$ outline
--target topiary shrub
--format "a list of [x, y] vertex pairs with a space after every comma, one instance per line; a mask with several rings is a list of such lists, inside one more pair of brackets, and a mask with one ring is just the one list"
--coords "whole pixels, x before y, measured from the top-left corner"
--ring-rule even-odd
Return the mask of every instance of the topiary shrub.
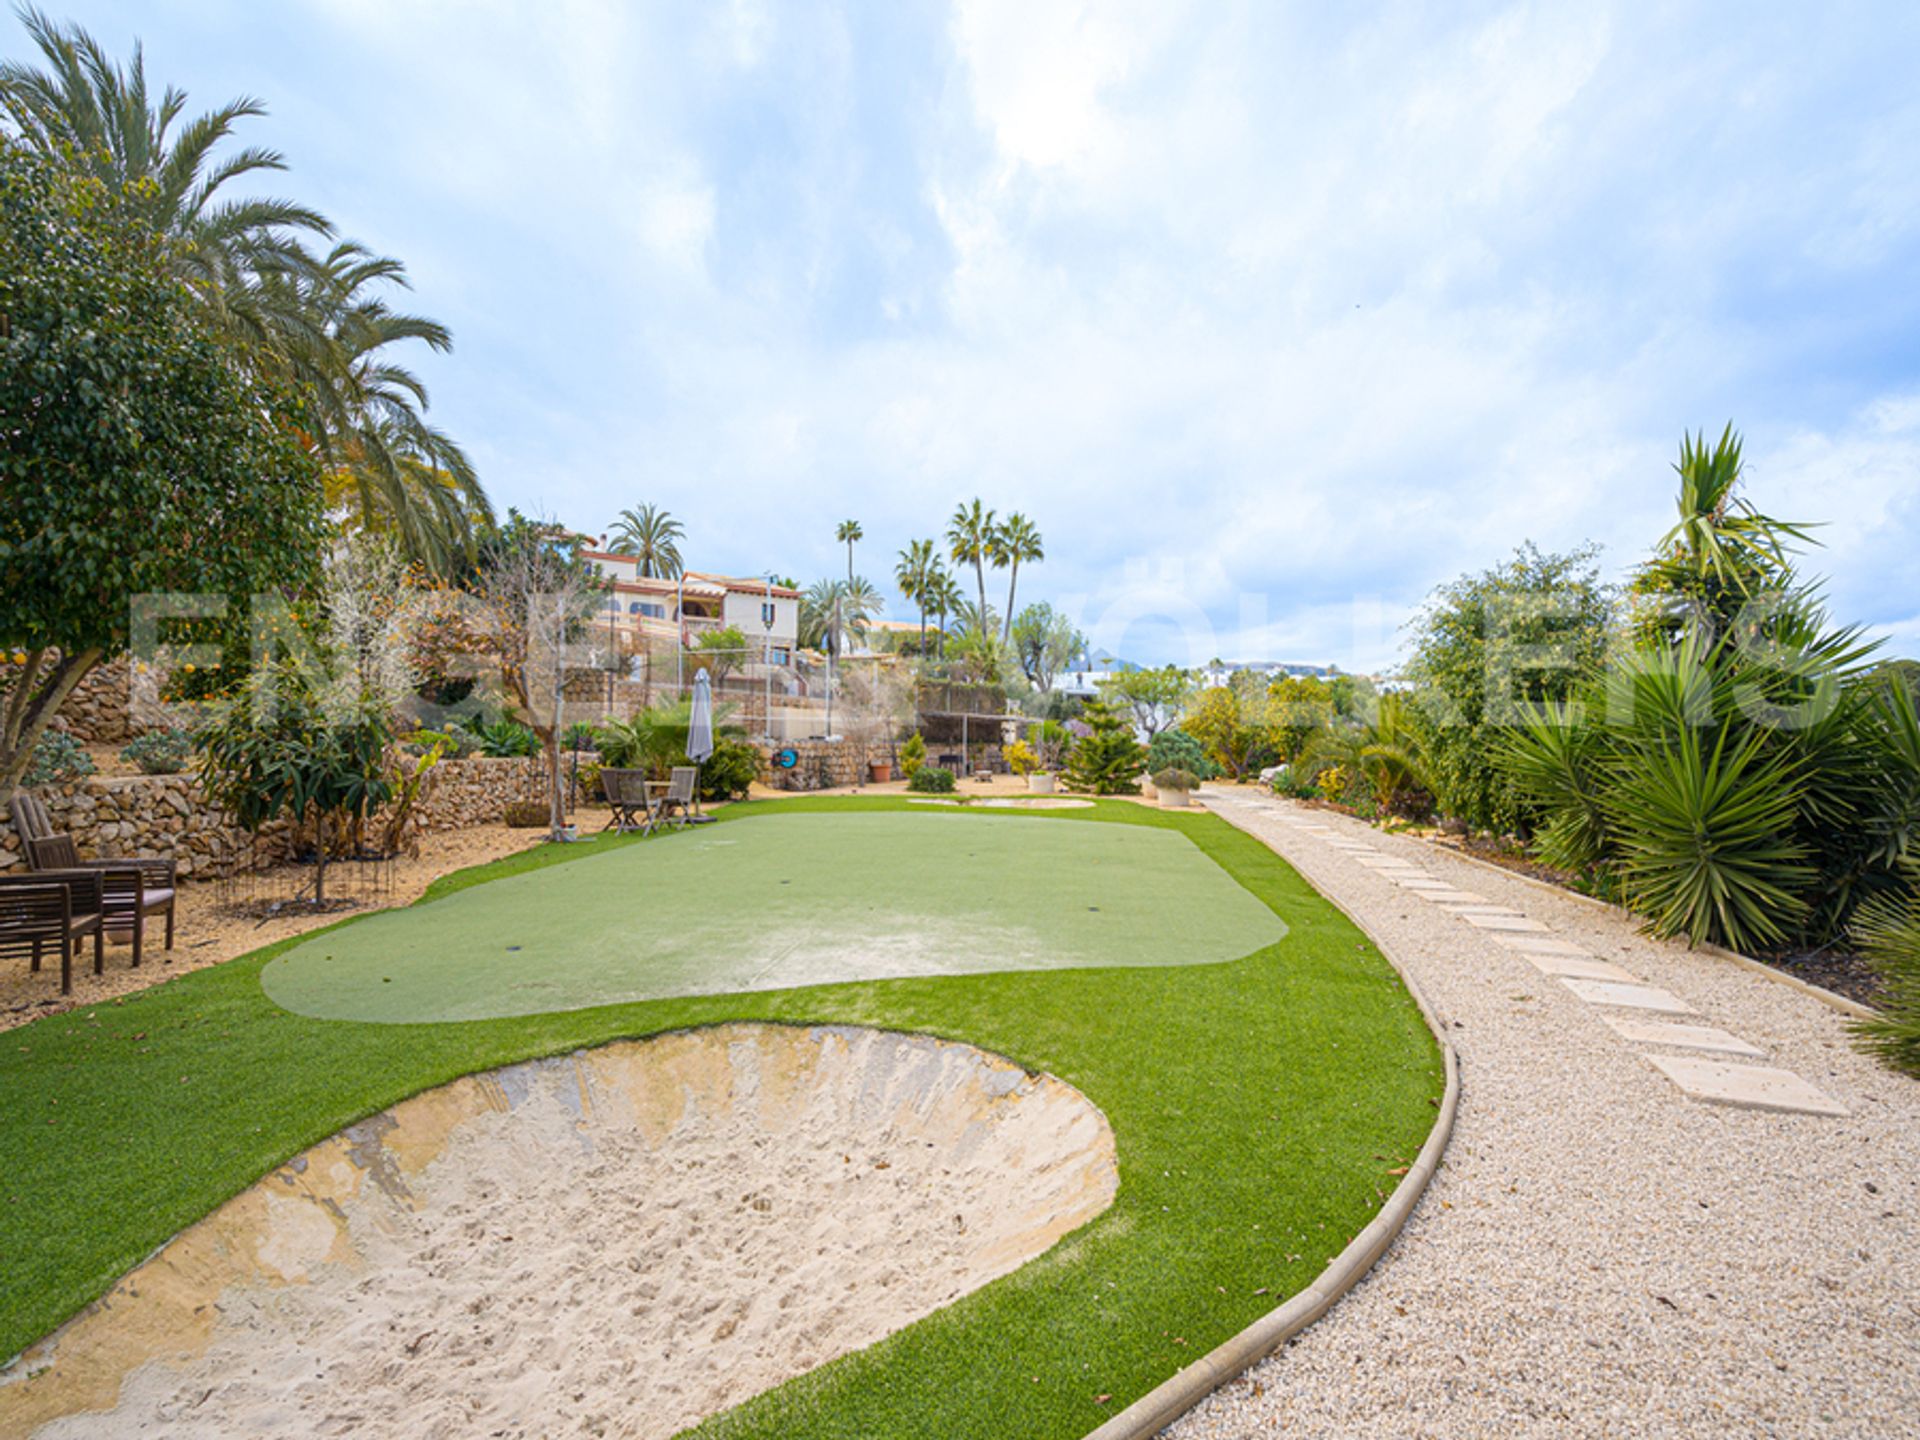
[[150, 775], [178, 773], [184, 769], [192, 752], [192, 740], [188, 732], [178, 729], [161, 729], [146, 732], [134, 738], [120, 752], [121, 759]]
[[1191, 791], [1198, 788], [1201, 783], [1200, 778], [1192, 772], [1178, 767], [1169, 767], [1155, 772], [1151, 778], [1157, 790], [1166, 791]]
[[926, 794], [952, 794], [956, 787], [955, 778], [951, 771], [940, 767], [922, 764], [910, 777], [908, 783], [909, 791]]
[[88, 752], [68, 732], [49, 730], [43, 733], [35, 745], [31, 760], [22, 778], [23, 785], [30, 787], [53, 783], [71, 782], [94, 774], [97, 768]]

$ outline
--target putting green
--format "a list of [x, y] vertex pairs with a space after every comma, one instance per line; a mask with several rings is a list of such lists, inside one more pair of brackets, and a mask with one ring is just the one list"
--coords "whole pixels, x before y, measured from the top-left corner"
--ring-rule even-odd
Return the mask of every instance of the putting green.
[[1051, 821], [1037, 817], [876, 813], [756, 816], [653, 839], [567, 864], [530, 871], [324, 933], [279, 955], [261, 973], [267, 996], [284, 1009], [315, 1018], [400, 1023], [520, 1016], [665, 997], [780, 989], [831, 982], [1066, 968], [1202, 964], [1236, 959], [1280, 939], [1286, 925], [1181, 834], [1158, 828]]

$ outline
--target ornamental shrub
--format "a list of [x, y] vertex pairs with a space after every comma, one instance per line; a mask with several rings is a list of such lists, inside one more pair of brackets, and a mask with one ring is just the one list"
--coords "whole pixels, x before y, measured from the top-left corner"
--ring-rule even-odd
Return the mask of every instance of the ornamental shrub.
[[1149, 769], [1156, 773], [1164, 769], [1175, 768], [1190, 772], [1201, 781], [1218, 778], [1221, 770], [1208, 756], [1200, 741], [1186, 731], [1176, 728], [1162, 731], [1154, 736], [1148, 748], [1147, 763]]
[[148, 731], [134, 738], [120, 752], [121, 759], [150, 775], [178, 773], [184, 769], [192, 751], [192, 738], [185, 730], [171, 728]]
[[97, 767], [88, 753], [68, 732], [49, 730], [42, 733], [34, 747], [29, 765], [22, 777], [22, 783], [28, 787], [79, 780], [95, 773]]
[[701, 766], [700, 795], [704, 800], [743, 800], [760, 772], [760, 752], [748, 742], [732, 739], [718, 739], [713, 753]]
[[1073, 746], [1067, 765], [1067, 780], [1071, 789], [1101, 795], [1135, 794], [1139, 791], [1138, 778], [1145, 764], [1145, 750], [1134, 737], [1132, 725], [1105, 700], [1097, 699], [1088, 702], [1082, 719], [1090, 732]]
[[910, 780], [926, 763], [926, 743], [921, 733], [915, 732], [901, 747], [899, 754], [902, 772]]
[[1023, 740], [1017, 740], [1005, 748], [1004, 757], [1010, 770], [1014, 775], [1023, 777], [1032, 773], [1039, 768], [1039, 757], [1032, 747]]
[[1178, 767], [1168, 767], [1155, 772], [1152, 777], [1156, 789], [1166, 791], [1192, 791], [1201, 784], [1200, 778], [1192, 772]]
[[951, 771], [941, 767], [922, 764], [920, 768], [913, 773], [908, 782], [908, 791], [926, 794], [952, 794], [956, 787], [955, 778]]

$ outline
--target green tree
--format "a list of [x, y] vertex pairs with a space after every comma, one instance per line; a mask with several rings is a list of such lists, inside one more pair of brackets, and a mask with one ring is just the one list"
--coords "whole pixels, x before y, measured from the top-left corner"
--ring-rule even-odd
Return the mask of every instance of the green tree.
[[1110, 677], [1099, 684], [1103, 694], [1110, 702], [1127, 707], [1138, 730], [1151, 740], [1178, 719], [1182, 707], [1193, 693], [1193, 681], [1187, 672], [1170, 664], [1161, 668], [1128, 670]]
[[1414, 691], [1407, 726], [1417, 738], [1440, 810], [1477, 829], [1513, 831], [1524, 823], [1519, 796], [1497, 760], [1501, 739], [1520, 721], [1523, 707], [1567, 699], [1581, 676], [1599, 663], [1608, 646], [1615, 593], [1600, 580], [1595, 546], [1560, 554], [1546, 553], [1527, 542], [1507, 562], [1440, 587], [1411, 628], [1411, 654], [1404, 673]]
[[266, 114], [262, 101], [241, 97], [180, 125], [188, 96], [172, 86], [155, 97], [137, 44], [130, 64], [123, 68], [79, 26], [62, 25], [30, 6], [18, 14], [48, 68], [41, 71], [17, 62], [0, 63], [0, 107], [24, 144], [95, 179], [131, 221], [177, 241], [165, 251], [169, 268], [192, 286], [211, 318], [234, 338], [254, 339], [284, 330], [287, 317], [272, 310], [273, 292], [260, 289], [262, 277], [300, 270], [305, 262], [300, 235], [331, 235], [330, 223], [310, 207], [257, 195], [229, 199], [228, 186], [287, 168], [278, 152], [254, 146], [220, 153], [240, 122]]
[[1009, 634], [1014, 653], [1029, 682], [1043, 695], [1050, 694], [1056, 677], [1085, 646], [1084, 638], [1065, 614], [1056, 613], [1049, 604], [1042, 602], [1028, 606], [1010, 628]]
[[678, 543], [684, 538], [684, 527], [665, 510], [648, 503], [636, 509], [630, 508], [620, 511], [607, 543], [612, 553], [633, 557], [639, 561], [638, 572], [642, 577], [674, 579], [683, 574], [683, 565]]
[[130, 215], [103, 181], [70, 173], [0, 136], [0, 633], [0, 645], [27, 655], [6, 696], [0, 728], [0, 790], [19, 781], [40, 735], [93, 666], [130, 648], [135, 596], [164, 592], [204, 593], [225, 612], [210, 627], [229, 640], [244, 634], [248, 598], [259, 592], [310, 593], [318, 581], [324, 526], [317, 469], [290, 425], [299, 401], [251, 372], [206, 319], [177, 275], [168, 243]]
[[995, 529], [991, 547], [992, 558], [996, 568], [1004, 566], [1010, 569], [1009, 589], [1003, 641], [1011, 641], [1019, 568], [1023, 562], [1037, 563], [1044, 560], [1043, 540], [1039, 531], [1028, 518], [1018, 512], [1013, 512]]
[[748, 638], [737, 626], [728, 625], [701, 633], [694, 646], [689, 660], [693, 665], [706, 667], [714, 684], [718, 685], [743, 665], [750, 655]]
[[865, 536], [863, 530], [858, 520], [848, 519], [839, 523], [836, 529], [836, 539], [847, 546], [848, 555], [847, 572], [849, 588], [855, 582], [854, 562], [854, 545]]
[[1091, 732], [1073, 743], [1067, 758], [1066, 777], [1069, 788], [1098, 795], [1136, 794], [1139, 788], [1139, 777], [1145, 765], [1146, 751], [1135, 738], [1131, 724], [1108, 702], [1098, 698], [1088, 701], [1081, 717]]

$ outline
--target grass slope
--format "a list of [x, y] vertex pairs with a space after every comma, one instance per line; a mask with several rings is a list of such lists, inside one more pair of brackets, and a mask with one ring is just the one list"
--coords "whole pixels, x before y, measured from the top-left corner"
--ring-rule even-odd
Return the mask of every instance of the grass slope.
[[[1430, 1129], [1443, 1079], [1437, 1047], [1389, 965], [1351, 924], [1265, 847], [1216, 819], [1108, 802], [1095, 810], [1034, 814], [1021, 823], [1155, 825], [1176, 828], [1278, 915], [1291, 930], [1284, 940], [1236, 962], [1161, 969], [1093, 969], [870, 982], [737, 996], [693, 997], [515, 1019], [440, 1025], [378, 1025], [305, 1019], [272, 1006], [258, 983], [270, 951], [189, 976], [100, 1009], [52, 1017], [6, 1035], [0, 1061], [0, 1190], [10, 1237], [0, 1273], [0, 1356], [23, 1347], [92, 1299], [170, 1235], [294, 1154], [360, 1117], [464, 1073], [606, 1040], [731, 1019], [857, 1023], [926, 1032], [982, 1045], [1073, 1082], [1107, 1113], [1118, 1142], [1122, 1184], [1115, 1207], [1039, 1260], [875, 1346], [818, 1369], [698, 1428], [700, 1437], [1076, 1437], [1309, 1282], [1377, 1210]], [[538, 851], [447, 879], [423, 903], [493, 877], [544, 868], [625, 840]], [[845, 798], [737, 807], [728, 814], [897, 809], [899, 801]], [[562, 1431], [589, 1412], [556, 1395], [551, 1423]]]

